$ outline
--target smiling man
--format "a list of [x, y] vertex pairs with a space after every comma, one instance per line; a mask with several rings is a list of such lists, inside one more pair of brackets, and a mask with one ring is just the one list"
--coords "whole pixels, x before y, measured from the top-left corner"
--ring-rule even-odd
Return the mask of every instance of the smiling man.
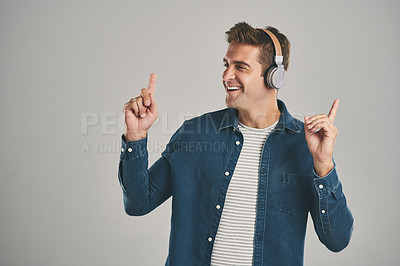
[[[155, 98], [156, 75], [152, 73], [148, 88], [142, 90], [140, 95], [125, 104], [125, 118], [126, 128], [122, 141], [119, 169], [119, 179], [123, 192], [126, 214], [137, 216], [147, 214], [172, 196], [172, 213], [169, 252], [165, 265], [303, 265], [305, 231], [308, 216], [310, 212], [318, 238], [330, 250], [337, 252], [348, 246], [353, 228], [353, 217], [347, 205], [332, 157], [337, 130], [333, 123], [339, 103], [336, 99], [328, 113], [305, 118], [305, 123], [293, 118], [282, 101], [277, 99], [277, 91], [282, 85], [283, 75], [289, 64], [289, 40], [275, 28], [256, 29], [243, 22], [237, 24], [227, 32], [228, 48], [224, 60], [223, 85], [226, 91], [226, 109], [206, 114], [187, 121], [174, 133], [162, 156], [148, 169], [147, 132], [158, 116]], [[205, 143], [211, 143], [210, 148], [203, 147]]]

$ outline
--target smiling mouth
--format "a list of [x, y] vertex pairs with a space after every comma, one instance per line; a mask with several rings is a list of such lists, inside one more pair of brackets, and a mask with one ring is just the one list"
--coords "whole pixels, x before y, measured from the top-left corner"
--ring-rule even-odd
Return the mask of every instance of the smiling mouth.
[[228, 86], [225, 82], [225, 86], [228, 91], [234, 91], [238, 90], [242, 88], [241, 86]]

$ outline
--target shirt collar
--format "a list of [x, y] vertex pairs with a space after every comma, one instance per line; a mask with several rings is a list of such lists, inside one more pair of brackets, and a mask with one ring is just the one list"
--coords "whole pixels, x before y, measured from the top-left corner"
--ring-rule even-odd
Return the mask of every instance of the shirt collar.
[[[300, 133], [301, 130], [299, 129], [297, 124], [295, 120], [287, 110], [287, 109], [283, 101], [277, 99], [278, 107], [281, 113], [279, 120], [276, 126], [276, 130], [280, 131], [284, 131], [286, 128], [294, 133]], [[228, 108], [222, 121], [219, 126], [218, 130], [221, 130], [228, 127], [234, 127], [237, 131], [238, 129], [239, 132], [237, 119], [238, 115], [238, 110], [233, 108]]]

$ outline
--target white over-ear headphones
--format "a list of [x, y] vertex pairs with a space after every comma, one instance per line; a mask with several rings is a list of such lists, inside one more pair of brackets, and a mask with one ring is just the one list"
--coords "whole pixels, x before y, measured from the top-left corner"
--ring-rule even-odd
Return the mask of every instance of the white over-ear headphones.
[[267, 86], [271, 88], [278, 89], [280, 89], [283, 85], [283, 81], [285, 73], [285, 69], [284, 69], [282, 52], [280, 43], [277, 37], [270, 31], [265, 29], [260, 28], [257, 30], [261, 30], [263, 31], [269, 36], [272, 41], [274, 46], [275, 54], [274, 61], [275, 63], [268, 67], [264, 74], [264, 81], [266, 85]]

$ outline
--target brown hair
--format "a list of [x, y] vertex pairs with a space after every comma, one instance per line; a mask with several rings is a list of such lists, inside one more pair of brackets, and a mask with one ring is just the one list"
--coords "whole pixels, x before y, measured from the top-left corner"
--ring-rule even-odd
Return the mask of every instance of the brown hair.
[[[263, 71], [262, 74], [263, 75], [267, 68], [274, 63], [274, 56], [275, 52], [272, 40], [270, 38], [266, 33], [261, 30], [257, 30], [245, 22], [240, 22], [236, 24], [230, 30], [226, 32], [226, 41], [229, 43], [233, 42], [242, 43], [253, 45], [259, 47], [260, 51], [259, 56], [259, 62], [262, 66]], [[285, 35], [281, 33], [277, 29], [273, 27], [268, 26], [264, 29], [266, 29], [273, 33], [278, 39], [280, 43], [282, 51], [283, 59], [283, 64], [286, 71], [289, 65], [290, 51], [290, 45], [289, 41]]]

